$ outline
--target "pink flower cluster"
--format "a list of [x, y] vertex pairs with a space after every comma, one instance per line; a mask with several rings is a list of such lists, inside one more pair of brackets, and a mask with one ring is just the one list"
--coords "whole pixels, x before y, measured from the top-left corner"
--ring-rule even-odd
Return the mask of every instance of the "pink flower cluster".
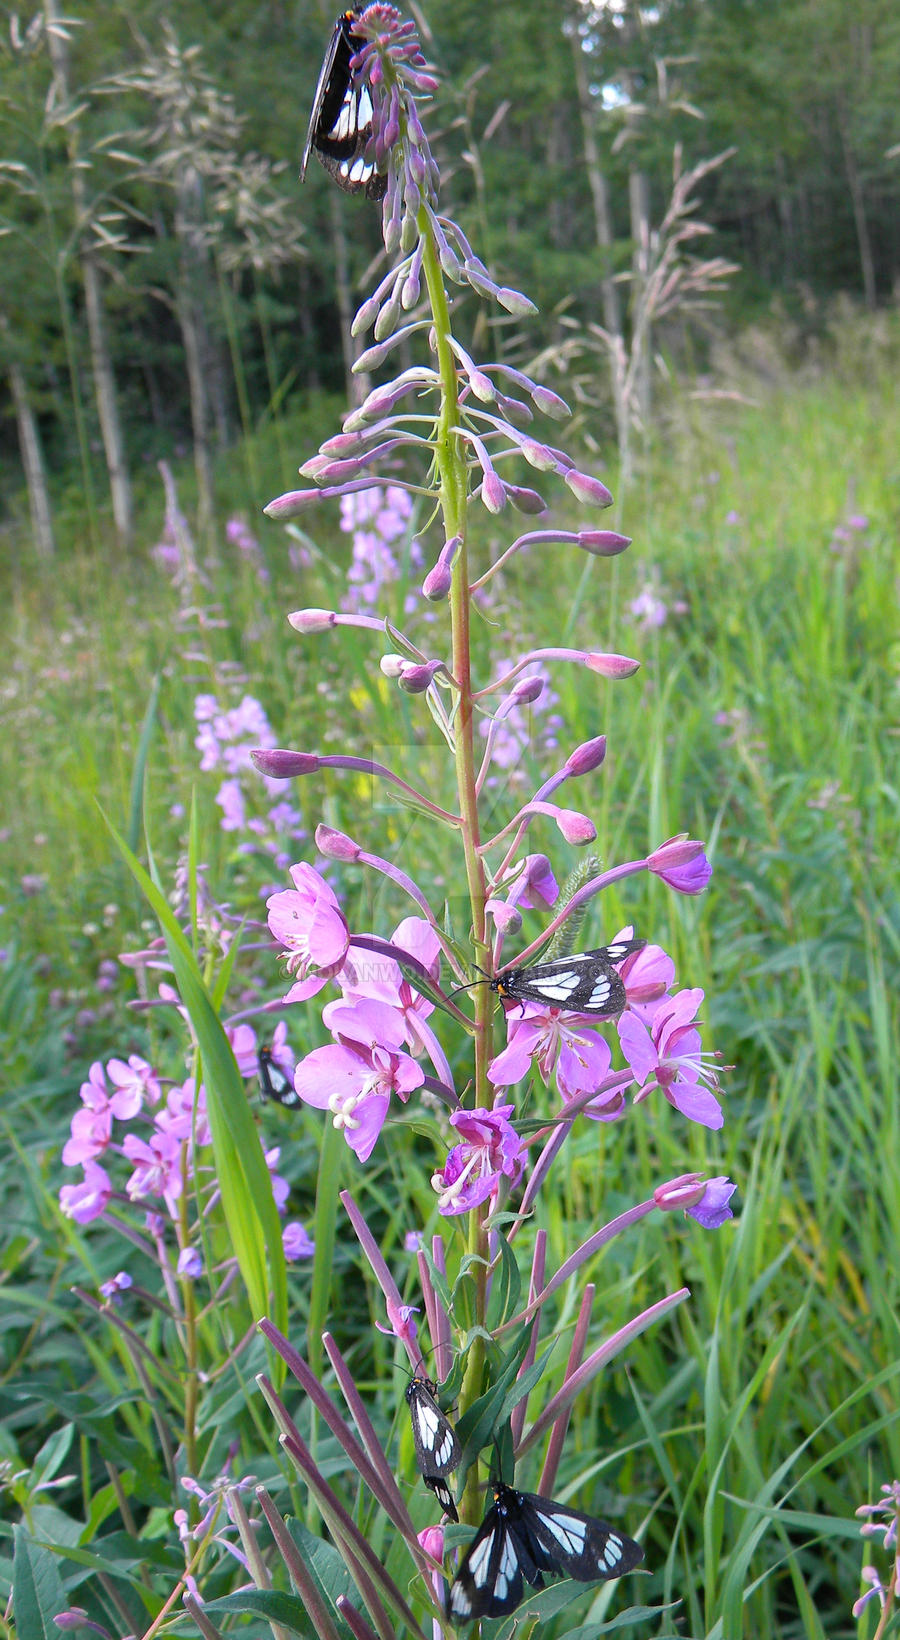
[[[447, 1060], [429, 1020], [434, 1004], [403, 974], [404, 958], [411, 959], [430, 986], [439, 984], [441, 943], [433, 923], [423, 917], [405, 918], [387, 943], [359, 934], [354, 941], [334, 891], [309, 864], [291, 867], [292, 887], [268, 899], [269, 927], [281, 945], [292, 982], [284, 1001], [308, 1000], [332, 979], [341, 987], [342, 999], [325, 1004], [322, 1018], [335, 1041], [308, 1054], [296, 1067], [293, 1086], [305, 1103], [328, 1112], [361, 1162], [370, 1157], [394, 1100], [405, 1106], [412, 1095], [428, 1089], [452, 1107], [458, 1102]], [[658, 945], [632, 952], [619, 967], [628, 1002], [616, 1025], [625, 1068], [613, 1069], [611, 1046], [598, 1029], [598, 1018], [528, 1001], [508, 1007], [506, 1047], [490, 1063], [488, 1078], [501, 1091], [537, 1073], [546, 1085], [554, 1082], [562, 1101], [561, 1112], [610, 1122], [625, 1115], [629, 1088], [636, 1106], [657, 1091], [687, 1119], [717, 1130], [723, 1123], [716, 1073], [702, 1047], [696, 1016], [705, 993], [698, 989], [673, 990], [674, 962]], [[442, 1214], [458, 1215], [521, 1182], [526, 1152], [512, 1123], [515, 1108], [498, 1093], [494, 1109], [454, 1110], [448, 1121], [459, 1138], [432, 1179]], [[697, 846], [673, 839], [645, 864], [690, 894], [708, 879], [708, 864]], [[675, 1202], [711, 1226], [731, 1216], [720, 1180], [712, 1181], [706, 1198], [700, 1177], [691, 1174], [691, 1189]], [[510, 902], [531, 903], [528, 885], [540, 860], [530, 856], [510, 879]], [[558, 893], [551, 872], [536, 876], [545, 897]], [[344, 856], [354, 848], [349, 839], [339, 838]], [[634, 932], [627, 927], [615, 938], [629, 940]], [[337, 850], [336, 833], [322, 845]], [[427, 1075], [421, 1061], [427, 1056], [434, 1072]]]
[[[251, 760], [252, 751], [259, 746], [274, 746], [274, 735], [261, 702], [246, 694], [235, 708], [223, 709], [215, 694], [199, 694], [194, 701], [194, 713], [198, 728], [194, 743], [200, 755], [200, 767], [202, 771], [222, 770], [225, 774], [214, 799], [222, 810], [221, 830], [228, 832], [249, 833], [255, 840], [241, 845], [242, 851], [249, 852], [258, 849], [272, 857], [279, 870], [286, 869], [291, 857], [283, 845], [288, 842], [295, 845], [306, 837], [302, 814], [284, 798], [271, 802], [265, 815], [253, 814], [252, 809], [257, 799], [259, 779]], [[278, 789], [274, 781], [266, 781], [267, 792], [272, 798]]]
[[[103, 1217], [111, 1202], [147, 1204], [146, 1225], [160, 1254], [164, 1237], [165, 1219], [160, 1216], [161, 1205], [172, 1225], [178, 1249], [176, 1272], [193, 1279], [202, 1273], [202, 1256], [190, 1230], [186, 1233], [180, 1203], [191, 1183], [192, 1193], [206, 1199], [216, 1192], [204, 1087], [191, 1078], [165, 1086], [157, 1070], [134, 1053], [126, 1061], [116, 1058], [94, 1063], [80, 1090], [81, 1105], [73, 1117], [61, 1158], [66, 1166], [82, 1166], [81, 1181], [61, 1187], [59, 1198], [62, 1213], [82, 1225]], [[242, 1075], [257, 1077], [257, 1037], [251, 1026], [242, 1023], [228, 1033]], [[282, 1235], [287, 1258], [308, 1257], [313, 1247], [302, 1225], [287, 1224]], [[267, 1153], [274, 1197], [280, 1213], [286, 1209], [289, 1184], [275, 1172], [280, 1153], [275, 1148]], [[270, 1052], [288, 1075], [293, 1068], [293, 1058], [286, 1044], [286, 1024], [277, 1025]], [[123, 1158], [131, 1167], [119, 1188], [108, 1170], [116, 1158]], [[135, 1123], [120, 1139], [115, 1135], [114, 1124]], [[123, 1272], [116, 1279], [116, 1292], [130, 1284]]]

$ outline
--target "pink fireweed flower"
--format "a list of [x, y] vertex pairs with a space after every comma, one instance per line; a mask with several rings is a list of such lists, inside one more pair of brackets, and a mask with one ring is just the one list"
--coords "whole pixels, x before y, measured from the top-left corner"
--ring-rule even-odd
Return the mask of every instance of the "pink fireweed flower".
[[704, 846], [701, 842], [688, 838], [687, 833], [671, 838], [648, 856], [647, 865], [650, 871], [657, 875], [670, 887], [679, 892], [691, 895], [699, 894], [705, 889], [712, 875], [712, 868], [704, 853]]
[[226, 1033], [240, 1073], [242, 1077], [248, 1078], [257, 1075], [257, 1054], [258, 1050], [255, 1029], [245, 1022], [232, 1027], [226, 1027]]
[[84, 1178], [79, 1184], [62, 1186], [59, 1197], [62, 1214], [80, 1224], [86, 1224], [101, 1216], [105, 1211], [113, 1193], [112, 1183], [104, 1168], [91, 1159], [84, 1163]]
[[451, 1149], [441, 1170], [432, 1176], [432, 1185], [439, 1192], [438, 1211], [447, 1216], [463, 1214], [498, 1192], [502, 1177], [515, 1184], [523, 1172], [519, 1137], [509, 1120], [515, 1108], [510, 1104], [491, 1109], [460, 1110], [453, 1113], [449, 1122], [461, 1136], [462, 1142]]
[[327, 1005], [322, 1018], [338, 1039], [336, 1043], [313, 1050], [296, 1068], [293, 1085], [301, 1098], [312, 1107], [331, 1111], [335, 1127], [343, 1130], [346, 1141], [362, 1162], [368, 1160], [387, 1115], [393, 1092], [403, 1103], [424, 1080], [424, 1071], [402, 1048], [407, 1027], [401, 1014], [389, 1005], [365, 998], [350, 1005], [342, 1002]]
[[184, 1183], [181, 1165], [182, 1142], [173, 1135], [157, 1130], [147, 1142], [130, 1133], [125, 1136], [123, 1147], [125, 1156], [136, 1165], [125, 1187], [130, 1200], [138, 1200], [148, 1196], [163, 1196], [171, 1216], [175, 1214], [175, 1204], [182, 1192]]
[[161, 1087], [158, 1075], [153, 1067], [136, 1054], [130, 1054], [126, 1063], [119, 1059], [113, 1058], [107, 1062], [107, 1074], [117, 1090], [117, 1095], [128, 1096], [137, 1095], [141, 1103], [156, 1105], [161, 1097]]
[[547, 1086], [555, 1075], [560, 1094], [567, 1100], [598, 1089], [610, 1070], [611, 1056], [608, 1044], [591, 1026], [596, 1022], [590, 1017], [562, 1011], [527, 1001], [507, 1015], [508, 1044], [488, 1067], [488, 1078], [494, 1086], [512, 1085], [525, 1079], [534, 1064]]
[[405, 1344], [414, 1346], [417, 1340], [418, 1328], [414, 1318], [418, 1311], [418, 1307], [398, 1303], [390, 1298], [386, 1298], [386, 1308], [390, 1325], [385, 1325], [376, 1319], [375, 1324], [377, 1330], [387, 1336], [395, 1337]]
[[[103, 1153], [111, 1141], [113, 1119], [128, 1120], [137, 1114], [142, 1104], [142, 1088], [131, 1079], [124, 1086], [116, 1087], [111, 1096], [107, 1091], [104, 1069], [100, 1062], [95, 1062], [90, 1069], [88, 1080], [81, 1085], [80, 1092], [83, 1107], [72, 1116], [71, 1135], [62, 1152], [63, 1164], [69, 1166], [84, 1162]], [[118, 1067], [121, 1061], [113, 1061]]]
[[209, 1144], [211, 1139], [207, 1113], [205, 1088], [201, 1085], [197, 1090], [193, 1077], [188, 1077], [182, 1085], [171, 1088], [167, 1096], [165, 1109], [158, 1113], [155, 1120], [157, 1130], [178, 1143], [191, 1141], [201, 1146]]
[[669, 1102], [690, 1120], [713, 1129], [721, 1128], [724, 1119], [720, 1105], [710, 1089], [719, 1087], [715, 1071], [703, 1063], [700, 1034], [692, 1021], [705, 995], [701, 988], [683, 990], [662, 1003], [654, 1014], [650, 1029], [628, 1009], [618, 1021], [618, 1033], [621, 1046], [638, 1084], [637, 1100], [642, 1100], [656, 1087], [661, 1088]]
[[99, 1290], [103, 1298], [108, 1302], [119, 1304], [122, 1300], [122, 1294], [132, 1287], [133, 1281], [131, 1276], [125, 1271], [120, 1271], [112, 1278], [101, 1284]]
[[[667, 996], [674, 981], [675, 967], [673, 960], [659, 945], [645, 945], [641, 950], [631, 953], [617, 969], [625, 986], [628, 1008], [649, 1027], [663, 999]], [[618, 933], [610, 943], [633, 938], [635, 929], [630, 925]]]
[[[408, 982], [394, 959], [351, 945], [346, 962], [339, 978], [345, 1002], [351, 1005], [358, 999], [368, 999], [385, 1004], [399, 1012], [403, 1019], [405, 1044], [415, 1054], [431, 1044], [430, 1033], [423, 1035], [421, 1024], [434, 1011], [434, 1004]], [[441, 954], [440, 944], [432, 926], [424, 918], [412, 917], [404, 918], [394, 930], [390, 942], [418, 960], [436, 983], [439, 979]]]
[[348, 927], [332, 889], [311, 866], [301, 862], [289, 868], [294, 887], [271, 896], [267, 901], [269, 927], [274, 937], [283, 944], [288, 974], [301, 976], [285, 995], [285, 1002], [304, 1000], [316, 994], [341, 967], [345, 959], [350, 939]]

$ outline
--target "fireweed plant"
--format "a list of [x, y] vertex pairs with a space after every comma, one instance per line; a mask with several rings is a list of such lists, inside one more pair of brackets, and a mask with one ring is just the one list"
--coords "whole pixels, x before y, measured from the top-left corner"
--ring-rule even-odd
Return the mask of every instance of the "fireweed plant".
[[[438, 173], [420, 118], [419, 103], [435, 89], [412, 27], [393, 6], [375, 2], [340, 19], [333, 53], [352, 35], [353, 53], [331, 99], [327, 68], [313, 117], [326, 110], [325, 166], [346, 189], [380, 198], [389, 271], [357, 312], [352, 331], [374, 336], [355, 368], [375, 372], [399, 344], [424, 341], [428, 360], [377, 386], [300, 472], [317, 486], [281, 495], [264, 510], [274, 519], [289, 520], [330, 498], [364, 497], [364, 512], [403, 492], [419, 499], [419, 545], [432, 527], [443, 540], [421, 585], [424, 599], [448, 612], [444, 641], [431, 625], [429, 650], [384, 617], [355, 608], [297, 610], [288, 619], [304, 637], [346, 626], [391, 640], [379, 663], [384, 677], [427, 707], [452, 759], [456, 792], [449, 808], [374, 757], [260, 747], [255, 764], [268, 778], [297, 779], [332, 769], [369, 777], [435, 827], [444, 846], [457, 843], [466, 890], [464, 918], [455, 919], [408, 870], [328, 825], [318, 825], [316, 843], [325, 860], [378, 875], [413, 908], [390, 936], [351, 930], [334, 887], [307, 861], [291, 866], [291, 886], [268, 900], [269, 922], [292, 981], [284, 1003], [307, 1002], [330, 984], [341, 991], [321, 1012], [330, 1040], [297, 1062], [293, 1087], [304, 1104], [322, 1110], [362, 1167], [391, 1139], [385, 1125], [414, 1111], [417, 1131], [432, 1134], [435, 1208], [447, 1228], [429, 1241], [413, 1229], [421, 1291], [419, 1307], [405, 1301], [353, 1190], [340, 1197], [384, 1298], [383, 1322], [406, 1351], [416, 1386], [426, 1370], [435, 1440], [447, 1449], [446, 1414], [451, 1412], [460, 1451], [455, 1491], [416, 1438], [417, 1457], [433, 1499], [434, 1525], [418, 1535], [345, 1358], [329, 1331], [323, 1341], [355, 1432], [311, 1365], [268, 1321], [262, 1329], [301, 1384], [344, 1456], [399, 1533], [413, 1563], [374, 1554], [365, 1506], [352, 1517], [272, 1385], [262, 1381], [282, 1438], [353, 1580], [337, 1605], [355, 1636], [420, 1634], [423, 1610], [438, 1635], [473, 1617], [506, 1614], [524, 1577], [538, 1590], [549, 1573], [590, 1581], [609, 1576], [560, 1530], [533, 1524], [553, 1490], [574, 1400], [634, 1337], [689, 1296], [671, 1292], [598, 1344], [590, 1345], [592, 1286], [585, 1287], [556, 1389], [530, 1417], [528, 1399], [550, 1373], [549, 1302], [600, 1248], [654, 1210], [683, 1209], [707, 1229], [729, 1219], [730, 1181], [691, 1173], [667, 1182], [589, 1237], [549, 1275], [545, 1231], [533, 1232], [523, 1266], [518, 1250], [572, 1132], [586, 1124], [640, 1119], [636, 1107], [663, 1097], [688, 1120], [716, 1130], [722, 1123], [717, 1077], [696, 1025], [703, 991], [675, 988], [674, 963], [658, 945], [610, 930], [625, 954], [575, 953], [573, 966], [610, 979], [618, 1003], [571, 1013], [551, 989], [538, 1001], [542, 964], [531, 969], [528, 1000], [517, 999], [505, 943], [533, 908], [549, 917], [542, 932], [514, 956], [516, 972], [536, 957], [569, 958], [588, 905], [609, 885], [649, 870], [677, 893], [699, 894], [711, 875], [702, 844], [683, 835], [662, 842], [649, 856], [602, 870], [594, 858], [562, 895], [549, 858], [528, 849], [534, 821], [553, 823], [567, 843], [588, 847], [597, 835], [591, 817], [556, 801], [560, 788], [600, 767], [607, 747], [603, 735], [571, 749], [533, 793], [489, 833], [483, 817], [507, 718], [542, 695], [545, 667], [569, 663], [606, 679], [625, 679], [638, 663], [619, 654], [549, 647], [520, 655], [486, 683], [474, 678], [470, 628], [477, 596], [516, 552], [574, 549], [603, 557], [624, 551], [629, 539], [609, 530], [526, 529], [487, 570], [472, 566], [468, 539], [471, 508], [536, 516], [548, 510], [544, 495], [513, 477], [524, 460], [546, 480], [561, 479], [578, 503], [599, 510], [612, 500], [604, 484], [530, 430], [535, 411], [562, 421], [570, 413], [560, 398], [506, 363], [477, 363], [454, 333], [452, 293], [467, 289], [518, 318], [535, 310], [524, 295], [497, 283], [438, 203]], [[318, 1634], [326, 1632], [321, 1598], [268, 1498], [263, 1505]], [[534, 1501], [506, 1491], [537, 1446], [544, 1452]], [[546, 1618], [580, 1591], [573, 1581], [530, 1598], [527, 1607]], [[366, 122], [345, 165], [336, 158], [334, 132], [352, 149], [353, 117]], [[462, 1526], [438, 1526], [441, 1498], [459, 1513]], [[469, 1040], [465, 1054], [449, 1051], [444, 1030]], [[400, 477], [397, 462], [418, 457], [417, 478]], [[495, 1513], [487, 1517], [487, 1473], [495, 1483]], [[476, 1552], [457, 1560], [480, 1522]]]
[[[92, 1068], [64, 1157], [84, 1178], [63, 1188], [62, 1210], [77, 1225], [111, 1217], [163, 1274], [167, 1312], [182, 1342], [188, 1399], [180, 1448], [170, 1441], [166, 1467], [183, 1488], [175, 1518], [186, 1570], [147, 1634], [182, 1600], [203, 1634], [214, 1637], [221, 1581], [207, 1573], [217, 1539], [250, 1578], [226, 1604], [328, 1639], [446, 1636], [522, 1607], [544, 1624], [587, 1585], [636, 1566], [642, 1552], [621, 1521], [609, 1526], [566, 1505], [575, 1478], [563, 1455], [574, 1403], [638, 1335], [689, 1297], [681, 1287], [606, 1334], [593, 1334], [594, 1284], [572, 1285], [594, 1256], [654, 1212], [680, 1211], [708, 1230], [731, 1218], [729, 1180], [685, 1172], [603, 1224], [549, 1269], [549, 1231], [539, 1225], [552, 1172], [595, 1125], [639, 1121], [648, 1102], [664, 1099], [686, 1120], [716, 1131], [723, 1123], [713, 1056], [701, 1050], [699, 988], [677, 988], [673, 961], [646, 930], [604, 928], [600, 951], [586, 951], [581, 929], [592, 902], [610, 886], [649, 871], [677, 894], [701, 894], [712, 872], [701, 843], [681, 834], [642, 857], [600, 869], [591, 816], [557, 801], [560, 789], [600, 768], [607, 752], [603, 735], [561, 753], [564, 719], [541, 741], [555, 764], [533, 792], [526, 787], [522, 724], [534, 706], [558, 705], [551, 674], [566, 664], [607, 680], [627, 680], [639, 663], [620, 654], [556, 647], [533, 649], [474, 678], [471, 620], [492, 595], [491, 579], [519, 552], [539, 553], [545, 572], [565, 549], [608, 558], [630, 541], [609, 529], [526, 528], [487, 568], [470, 562], [469, 513], [544, 515], [545, 495], [519, 481], [523, 462], [589, 510], [611, 503], [605, 485], [531, 430], [535, 414], [564, 421], [565, 401], [507, 363], [477, 363], [453, 332], [455, 298], [469, 292], [520, 319], [535, 310], [524, 295], [496, 282], [438, 203], [438, 175], [418, 109], [435, 88], [411, 24], [380, 2], [344, 14], [347, 116], [366, 116], [349, 171], [381, 205], [389, 270], [354, 318], [354, 334], [374, 334], [356, 369], [374, 373], [398, 346], [425, 344], [427, 361], [376, 387], [301, 471], [316, 487], [281, 495], [264, 510], [285, 521], [337, 496], [354, 543], [353, 571], [337, 609], [303, 608], [288, 619], [307, 638], [344, 626], [391, 647], [379, 657], [383, 679], [427, 707], [454, 771], [446, 805], [375, 756], [277, 749], [257, 701], [229, 714], [213, 696], [199, 698], [197, 747], [208, 766], [243, 782], [250, 720], [266, 729], [252, 762], [270, 785], [334, 769], [374, 784], [433, 829], [441, 879], [422, 884], [411, 869], [324, 823], [315, 830], [322, 870], [300, 859], [268, 902], [268, 925], [292, 983], [274, 1010], [292, 1010], [331, 988], [321, 1016], [327, 1040], [294, 1060], [283, 1027], [257, 1037], [244, 1013], [219, 1019], [240, 945], [236, 924], [210, 925], [193, 825], [184, 916], [120, 843], [162, 926], [162, 940], [141, 960], [165, 971], [163, 998], [190, 1022], [189, 1076], [169, 1080], [136, 1055]], [[201, 1435], [195, 1401], [209, 1375], [214, 1321], [239, 1369], [249, 1321], [261, 1315], [271, 1369], [258, 1380], [275, 1419], [296, 1498], [288, 1521], [265, 1486], [255, 1493], [295, 1594], [271, 1592], [271, 1561], [250, 1521], [234, 1448]], [[259, 1105], [246, 1097], [260, 1047], [269, 1047], [293, 1098], [329, 1116], [322, 1135], [314, 1225], [282, 1224], [287, 1193], [257, 1135]], [[370, 1411], [362, 1386], [373, 1342], [349, 1334], [335, 1266], [340, 1224], [349, 1221], [380, 1296], [374, 1323], [410, 1372], [391, 1386], [391, 1415]], [[411, 910], [389, 933], [351, 930], [340, 895], [357, 873]], [[140, 1382], [150, 1384], [151, 1361], [121, 1312], [135, 1298], [131, 1276], [121, 1270], [87, 1301], [105, 1310]], [[407, 565], [431, 563], [402, 618], [430, 648], [375, 610], [395, 581], [395, 545], [411, 522], [418, 527]], [[414, 1144], [429, 1155], [431, 1212], [412, 1174], [402, 1201], [389, 1202], [377, 1165], [389, 1146]], [[290, 1341], [285, 1260], [312, 1260], [304, 1351]], [[552, 825], [586, 860], [561, 889], [550, 858], [529, 848], [533, 824]], [[387, 1212], [393, 1237], [400, 1222], [413, 1279], [392, 1271], [377, 1238]], [[375, 1169], [366, 1208], [337, 1182], [346, 1146], [355, 1169]], [[239, 833], [247, 813], [242, 789], [220, 796], [224, 822]], [[583, 1012], [568, 1010], [560, 966], [571, 963]], [[528, 911], [544, 921], [538, 936], [509, 954]], [[582, 1640], [604, 1631], [602, 1597], [577, 1631]], [[286, 1370], [304, 1390], [298, 1407], [286, 1405]], [[205, 1307], [194, 1294], [201, 1272], [211, 1284]]]

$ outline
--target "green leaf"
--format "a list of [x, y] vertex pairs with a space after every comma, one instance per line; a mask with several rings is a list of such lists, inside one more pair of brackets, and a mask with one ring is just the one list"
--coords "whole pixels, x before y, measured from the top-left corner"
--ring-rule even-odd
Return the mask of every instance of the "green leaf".
[[[279, 1217], [273, 1199], [269, 1172], [235, 1058], [193, 953], [162, 892], [106, 818], [111, 835], [160, 923], [180, 996], [191, 1020], [199, 1049], [217, 1175], [227, 1227], [253, 1312], [258, 1319], [268, 1314], [281, 1330], [287, 1331], [287, 1283]], [[279, 1382], [284, 1374], [283, 1362], [275, 1366]]]
[[14, 1527], [13, 1602], [17, 1634], [24, 1640], [59, 1640], [60, 1631], [54, 1621], [55, 1617], [67, 1608], [68, 1603], [55, 1558], [48, 1549], [34, 1542], [22, 1525]]
[[315, 1633], [310, 1624], [310, 1619], [301, 1599], [296, 1595], [274, 1590], [250, 1589], [204, 1603], [204, 1612], [214, 1615], [232, 1613], [255, 1615], [260, 1616], [287, 1629], [291, 1633], [300, 1636], [302, 1640], [316, 1640]]
[[518, 1262], [509, 1243], [500, 1231], [495, 1230], [499, 1254], [499, 1266], [494, 1272], [486, 1318], [486, 1324], [489, 1330], [494, 1331], [506, 1320], [517, 1313], [521, 1291], [521, 1279]]
[[137, 849], [141, 835], [146, 768], [155, 725], [162, 673], [158, 671], [152, 682], [150, 695], [141, 728], [132, 775], [127, 832], [127, 845], [134, 853]]
[[325, 1603], [333, 1610], [336, 1621], [341, 1621], [336, 1606], [337, 1599], [341, 1594], [358, 1604], [359, 1594], [356, 1585], [344, 1560], [334, 1545], [316, 1536], [298, 1518], [291, 1518], [286, 1523], [288, 1529], [317, 1585]]

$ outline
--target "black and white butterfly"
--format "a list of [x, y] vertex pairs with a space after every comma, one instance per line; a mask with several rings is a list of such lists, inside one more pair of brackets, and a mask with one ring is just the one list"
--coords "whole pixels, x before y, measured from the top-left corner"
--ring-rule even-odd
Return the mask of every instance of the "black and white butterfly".
[[526, 1579], [536, 1590], [542, 1588], [544, 1576], [567, 1577], [584, 1583], [617, 1577], [635, 1568], [643, 1558], [642, 1546], [605, 1522], [538, 1495], [524, 1493], [502, 1483], [493, 1484], [493, 1501], [478, 1529], [449, 1590], [447, 1609], [450, 1619], [459, 1623], [508, 1615], [521, 1603]]
[[270, 1049], [260, 1046], [258, 1053], [258, 1068], [261, 1092], [264, 1099], [273, 1101], [287, 1108], [294, 1108], [300, 1105], [301, 1101], [291, 1078], [273, 1058]]
[[417, 1464], [425, 1483], [435, 1494], [445, 1513], [453, 1520], [458, 1520], [454, 1499], [444, 1478], [458, 1467], [463, 1452], [455, 1430], [437, 1403], [437, 1385], [421, 1373], [414, 1373], [405, 1392], [410, 1415]]
[[314, 151], [318, 159], [340, 187], [351, 194], [364, 193], [373, 200], [381, 200], [386, 190], [387, 178], [376, 170], [374, 160], [366, 157], [366, 150], [372, 135], [372, 99], [368, 86], [355, 80], [350, 67], [352, 58], [363, 43], [352, 35], [353, 26], [366, 9], [366, 3], [358, 3], [347, 8], [337, 19], [317, 83], [301, 164], [300, 177], [304, 179], [310, 152]]
[[628, 955], [643, 948], [645, 941], [631, 938], [583, 953], [529, 966], [507, 968], [488, 980], [489, 987], [504, 1000], [522, 1003], [532, 1001], [568, 1011], [615, 1018], [626, 1006], [625, 986], [615, 967]]

